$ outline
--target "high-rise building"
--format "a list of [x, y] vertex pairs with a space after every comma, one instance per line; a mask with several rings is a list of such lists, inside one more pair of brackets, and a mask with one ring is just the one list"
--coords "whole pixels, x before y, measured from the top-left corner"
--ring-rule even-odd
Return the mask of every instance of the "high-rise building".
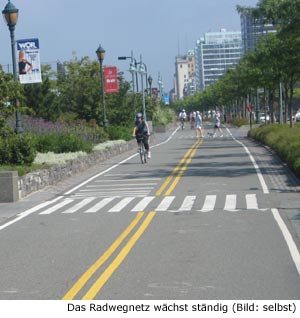
[[221, 29], [220, 32], [209, 32], [205, 33], [204, 37], [197, 41], [195, 50], [196, 70], [196, 82], [197, 90], [202, 90], [214, 83], [222, 76], [226, 73], [227, 70], [235, 67], [238, 63], [242, 55], [242, 46], [241, 31], [228, 31], [225, 29]]
[[195, 82], [195, 77], [196, 73], [195, 68], [195, 56], [193, 50], [189, 50], [186, 55], [177, 56], [175, 62], [175, 94], [177, 99], [181, 99], [187, 96], [193, 95], [196, 89]]
[[241, 27], [242, 34], [243, 50], [243, 55], [250, 51], [254, 51], [260, 38], [270, 33], [276, 33], [276, 27], [271, 23], [265, 20], [253, 17], [252, 14], [252, 8], [245, 8], [240, 11]]

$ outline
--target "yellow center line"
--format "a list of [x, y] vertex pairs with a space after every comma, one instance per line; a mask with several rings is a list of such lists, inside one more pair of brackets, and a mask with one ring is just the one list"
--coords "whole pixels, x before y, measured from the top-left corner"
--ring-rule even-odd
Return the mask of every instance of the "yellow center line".
[[135, 233], [121, 251], [103, 273], [97, 280], [83, 297], [82, 300], [92, 300], [98, 293], [118, 267], [119, 267], [138, 240], [150, 224], [156, 213], [157, 212], [152, 211], [148, 215], [144, 221]]
[[197, 142], [193, 144], [189, 150], [188, 150], [184, 156], [180, 161], [178, 165], [174, 168], [171, 174], [166, 180], [160, 188], [156, 193], [156, 196], [160, 196], [162, 193], [172, 180], [174, 176], [180, 168], [184, 164], [186, 160], [190, 155], [194, 149], [198, 147], [200, 143], [198, 140]]
[[92, 276], [104, 263], [115, 251], [126, 238], [132, 231], [138, 223], [143, 216], [145, 212], [139, 212], [134, 219], [125, 230], [114, 242], [98, 260], [84, 273], [63, 298], [63, 300], [72, 300], [84, 286]]
[[196, 154], [196, 150], [193, 150], [192, 154], [191, 155], [186, 161], [185, 166], [182, 167], [180, 171], [176, 177], [173, 182], [165, 193], [166, 196], [171, 195], [171, 194], [179, 182], [184, 172], [186, 171], [187, 167], [190, 163], [192, 159], [195, 155]]

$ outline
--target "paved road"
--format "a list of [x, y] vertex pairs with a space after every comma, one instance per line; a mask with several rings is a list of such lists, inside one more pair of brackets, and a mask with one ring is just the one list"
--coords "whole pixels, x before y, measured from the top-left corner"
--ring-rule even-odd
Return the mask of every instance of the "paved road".
[[194, 132], [188, 129], [167, 135], [158, 135], [158, 144], [152, 147], [152, 157], [148, 164], [142, 165], [135, 153], [126, 153], [61, 184], [31, 196], [17, 204], [1, 204], [0, 243], [0, 299], [268, 299], [299, 299], [300, 291], [299, 221], [300, 215], [299, 182], [269, 150], [245, 138], [245, 132], [234, 128], [224, 131], [224, 136], [213, 138], [207, 134], [213, 128], [207, 123], [204, 140], [196, 140]]

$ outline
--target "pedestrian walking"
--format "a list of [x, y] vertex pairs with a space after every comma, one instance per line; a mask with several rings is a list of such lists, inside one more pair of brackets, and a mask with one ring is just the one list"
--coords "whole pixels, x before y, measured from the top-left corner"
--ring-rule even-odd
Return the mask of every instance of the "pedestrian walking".
[[202, 119], [201, 115], [199, 111], [197, 111], [196, 114], [196, 138], [203, 138], [202, 129]]
[[214, 132], [213, 137], [216, 137], [216, 131], [218, 130], [220, 137], [223, 137], [223, 132], [220, 126], [220, 119], [218, 115], [218, 114], [215, 115], [214, 124]]

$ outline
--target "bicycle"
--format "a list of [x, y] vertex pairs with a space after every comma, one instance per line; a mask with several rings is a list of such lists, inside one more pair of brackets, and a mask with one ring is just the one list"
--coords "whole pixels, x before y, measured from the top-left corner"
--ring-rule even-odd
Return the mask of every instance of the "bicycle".
[[181, 129], [183, 130], [184, 129], [184, 125], [185, 119], [183, 118], [180, 119], [181, 123]]
[[144, 146], [144, 141], [143, 143], [144, 136], [142, 135], [137, 135], [136, 140], [137, 138], [138, 147], [138, 151], [140, 155], [141, 163], [143, 164], [147, 163], [147, 153]]

